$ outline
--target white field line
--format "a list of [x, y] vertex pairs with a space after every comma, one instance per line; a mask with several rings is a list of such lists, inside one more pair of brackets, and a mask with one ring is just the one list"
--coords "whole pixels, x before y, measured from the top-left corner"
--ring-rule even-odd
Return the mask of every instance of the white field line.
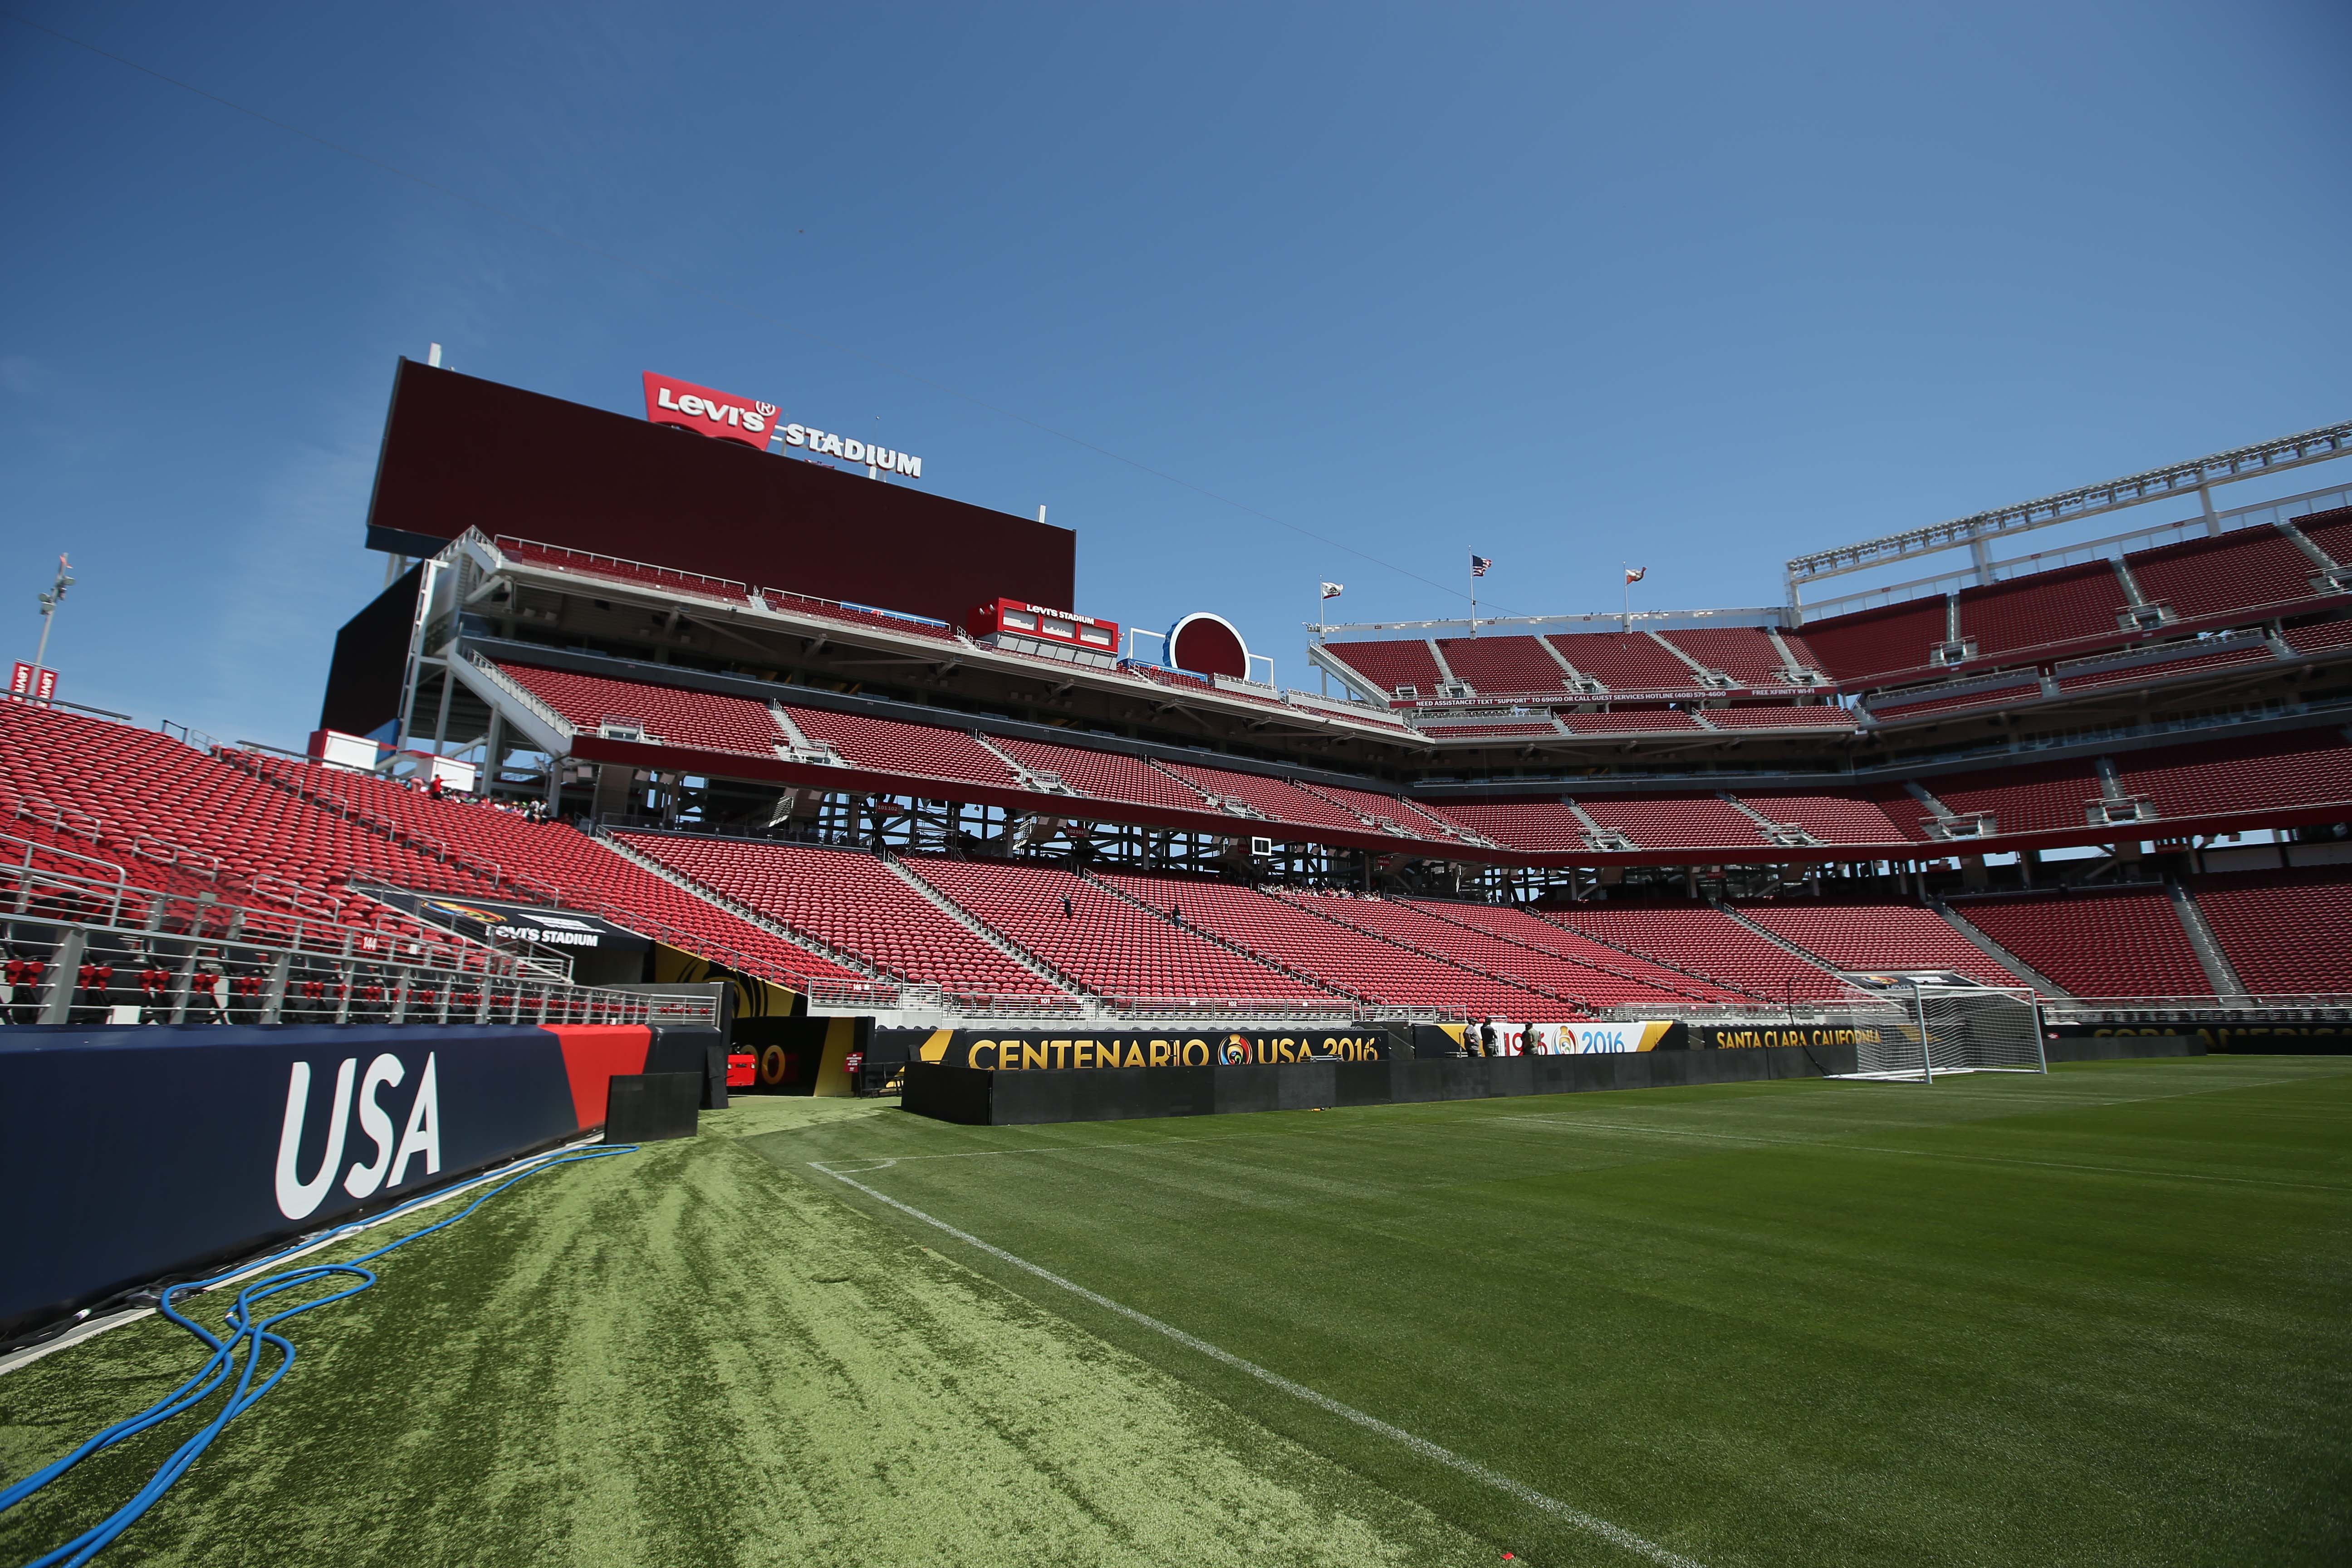
[[[221, 1278], [205, 1291], [189, 1292], [190, 1299], [232, 1284], [391, 1222], [447, 1203], [483, 1184], [518, 1173], [522, 1169], [602, 1142], [601, 1135], [584, 1138], [488, 1170], [421, 1201], [397, 1206], [394, 1211], [333, 1228], [309, 1244], [262, 1258], [234, 1273]], [[90, 1321], [50, 1341], [26, 1348], [0, 1360], [0, 1376], [113, 1329], [156, 1315], [153, 1308], [142, 1308]]]
[[[1683, 1137], [1740, 1143], [1864, 1152], [1931, 1160], [1960, 1161], [2118, 1174], [2144, 1179], [2178, 1180], [2256, 1185], [2352, 1194], [2352, 1184], [2303, 1183], [2268, 1178], [2227, 1176], [2157, 1168], [2142, 1168], [1855, 1144], [1831, 1139], [1775, 1138], [1699, 1130], [1570, 1120], [1561, 1116], [1541, 1114], [1495, 1118], [1496, 1121], [1545, 1123], [1562, 1127], [1639, 1136]], [[1973, 1125], [1966, 1122], [1947, 1125]]]
[[1394, 1442], [1423, 1458], [1453, 1469], [1633, 1554], [1668, 1568], [1703, 1568], [1696, 1562], [1586, 1511], [1528, 1487], [1482, 1464], [1311, 1389], [1192, 1334], [1064, 1278], [814, 1161], [812, 1168], [982, 1252], [1353, 1425]]

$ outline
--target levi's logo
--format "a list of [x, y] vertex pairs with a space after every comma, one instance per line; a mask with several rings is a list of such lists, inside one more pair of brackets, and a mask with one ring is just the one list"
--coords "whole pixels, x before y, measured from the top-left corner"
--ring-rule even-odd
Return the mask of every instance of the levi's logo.
[[777, 412], [776, 405], [740, 397], [648, 372], [644, 374], [647, 419], [653, 422], [694, 430], [715, 437], [734, 440], [765, 452], [771, 426]]

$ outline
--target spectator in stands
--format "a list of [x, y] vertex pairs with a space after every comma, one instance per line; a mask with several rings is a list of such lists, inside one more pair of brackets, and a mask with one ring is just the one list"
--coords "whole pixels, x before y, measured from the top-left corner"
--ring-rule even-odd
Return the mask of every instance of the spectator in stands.
[[446, 788], [443, 779], [436, 773], [430, 781], [425, 791], [429, 797], [436, 801], [444, 799]]
[[1063, 894], [1060, 900], [1062, 913], [1066, 920], [1074, 918], [1074, 908], [1072, 900], [1068, 895]]

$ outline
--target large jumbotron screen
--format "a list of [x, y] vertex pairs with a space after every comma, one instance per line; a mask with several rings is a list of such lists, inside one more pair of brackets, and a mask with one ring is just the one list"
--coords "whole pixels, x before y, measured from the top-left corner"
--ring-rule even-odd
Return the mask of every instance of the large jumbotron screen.
[[752, 452], [627, 416], [404, 360], [399, 365], [367, 523], [371, 548], [429, 554], [468, 528], [732, 578], [745, 583], [908, 611], [958, 624], [974, 605], [1004, 597], [1058, 606], [1075, 602], [1075, 534], [1070, 531], [813, 463]]

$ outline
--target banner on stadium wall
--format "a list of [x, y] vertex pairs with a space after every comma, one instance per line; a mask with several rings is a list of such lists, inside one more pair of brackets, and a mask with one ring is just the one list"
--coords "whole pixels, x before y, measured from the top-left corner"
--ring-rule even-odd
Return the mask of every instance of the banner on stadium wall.
[[394, 1201], [444, 1180], [562, 1141], [604, 1121], [610, 1077], [644, 1071], [654, 1033], [646, 1026], [149, 1026], [111, 1028], [0, 1031], [0, 1189], [8, 1193], [12, 1216], [0, 1258], [0, 1339], [163, 1276], [184, 1275]]
[[1706, 1049], [1725, 1051], [1765, 1046], [1875, 1046], [1885, 1037], [1885, 1030], [1864, 1026], [1833, 1027], [1826, 1025], [1807, 1027], [1787, 1024], [1692, 1024], [1692, 1044]]
[[370, 889], [371, 895], [463, 935], [490, 942], [510, 941], [561, 948], [641, 953], [652, 945], [648, 939], [594, 915], [530, 904], [420, 893], [403, 889]]
[[1265, 1029], [1244, 1032], [1159, 1030], [1101, 1032], [875, 1029], [876, 1060], [898, 1060], [893, 1050], [905, 1050], [915, 1060], [998, 1071], [1087, 1070], [1097, 1068], [1273, 1065], [1323, 1059], [1366, 1062], [1405, 1054], [1387, 1029], [1356, 1025], [1348, 1028]]
[[1607, 1054], [1678, 1049], [1697, 1042], [1688, 1040], [1684, 1026], [1676, 1021], [1590, 1022], [1549, 1023], [1496, 1021], [1497, 1044], [1490, 1053], [1484, 1047], [1475, 1025], [1415, 1026], [1422, 1055], [1453, 1055], [1456, 1049], [1470, 1055], [1520, 1056]]

